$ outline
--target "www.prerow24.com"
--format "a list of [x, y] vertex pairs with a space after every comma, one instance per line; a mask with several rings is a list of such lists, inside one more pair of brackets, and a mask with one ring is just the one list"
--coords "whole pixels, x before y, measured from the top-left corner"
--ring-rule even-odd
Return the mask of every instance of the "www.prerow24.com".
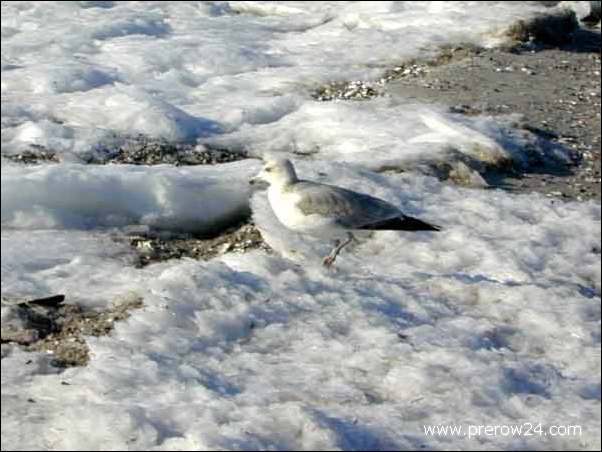
[[582, 436], [582, 429], [580, 425], [553, 425], [545, 426], [541, 423], [534, 423], [526, 422], [521, 424], [481, 425], [427, 425], [423, 426], [425, 436], [451, 436], [472, 438], [488, 436], [497, 437], [507, 437], [511, 436], [516, 437], [543, 437], [548, 436], [553, 437], [578, 436]]

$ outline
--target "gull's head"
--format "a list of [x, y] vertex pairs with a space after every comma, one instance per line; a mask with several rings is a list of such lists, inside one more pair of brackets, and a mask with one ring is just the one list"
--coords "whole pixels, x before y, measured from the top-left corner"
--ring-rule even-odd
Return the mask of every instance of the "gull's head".
[[282, 187], [298, 181], [294, 167], [288, 159], [273, 157], [272, 156], [264, 158], [264, 165], [261, 171], [254, 179], [255, 180], [259, 179], [266, 182], [270, 185]]

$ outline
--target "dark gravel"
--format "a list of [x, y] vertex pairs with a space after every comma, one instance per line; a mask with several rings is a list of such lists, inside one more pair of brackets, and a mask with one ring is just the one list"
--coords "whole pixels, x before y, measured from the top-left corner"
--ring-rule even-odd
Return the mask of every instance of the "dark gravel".
[[258, 249], [270, 251], [269, 247], [264, 241], [258, 229], [253, 224], [245, 223], [223, 230], [217, 237], [196, 237], [184, 234], [176, 234], [168, 232], [144, 232], [127, 236], [129, 243], [136, 251], [138, 258], [138, 267], [144, 267], [148, 265], [173, 259], [190, 258], [205, 261], [227, 253], [244, 253]]
[[25, 150], [23, 152], [15, 154], [1, 154], [4, 158], [13, 162], [28, 165], [34, 165], [44, 163], [59, 163], [60, 159], [56, 153], [39, 146], [32, 146], [31, 149]]
[[115, 151], [108, 150], [103, 152], [96, 152], [94, 157], [89, 158], [88, 163], [97, 164], [114, 164], [151, 165], [167, 164], [178, 166], [213, 165], [241, 160], [247, 158], [246, 154], [223, 149], [213, 148], [203, 145], [180, 143], [175, 144], [166, 141], [141, 138], [130, 141], [125, 145]]
[[544, 138], [569, 148], [577, 158], [577, 165], [566, 167], [544, 164], [530, 168], [528, 173], [490, 175], [489, 183], [516, 192], [538, 192], [573, 200], [600, 199], [600, 31], [580, 29], [571, 36], [571, 41], [557, 48], [532, 42], [506, 49], [487, 50], [464, 47], [445, 50], [445, 59], [421, 63], [411, 62], [409, 70], [401, 69], [398, 76], [387, 84], [387, 93], [403, 101], [412, 100], [451, 105], [452, 111], [469, 115], [480, 114], [492, 115], [518, 113], [523, 114], [525, 127]]
[[[138, 137], [129, 140], [122, 146], [116, 149], [110, 148], [104, 148], [92, 150], [86, 155], [79, 158], [83, 163], [100, 165], [109, 164], [122, 164], [151, 166], [164, 164], [178, 166], [213, 165], [238, 161], [248, 158], [247, 154], [226, 149], [215, 148], [204, 145], [185, 143], [174, 143], [159, 139], [151, 139], [147, 137]], [[11, 154], [2, 154], [2, 157], [13, 162], [28, 165], [51, 163], [59, 163], [62, 159], [60, 154], [40, 146], [32, 146], [20, 152]]]

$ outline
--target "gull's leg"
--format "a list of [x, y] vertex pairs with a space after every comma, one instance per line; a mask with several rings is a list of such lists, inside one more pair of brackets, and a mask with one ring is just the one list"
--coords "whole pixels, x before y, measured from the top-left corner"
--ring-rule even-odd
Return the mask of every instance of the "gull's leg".
[[326, 256], [323, 260], [323, 265], [326, 267], [330, 267], [334, 262], [336, 258], [336, 253], [335, 255], [336, 250], [340, 247], [341, 243], [341, 241], [337, 239], [335, 239], [333, 245], [334, 243], [334, 247], [328, 256]]
[[340, 240], [335, 240], [335, 246], [328, 256], [325, 257], [322, 264], [326, 267], [331, 267], [334, 263], [337, 257], [341, 250], [355, 239], [355, 238], [351, 232], [347, 232], [348, 237], [346, 241], [341, 242]]

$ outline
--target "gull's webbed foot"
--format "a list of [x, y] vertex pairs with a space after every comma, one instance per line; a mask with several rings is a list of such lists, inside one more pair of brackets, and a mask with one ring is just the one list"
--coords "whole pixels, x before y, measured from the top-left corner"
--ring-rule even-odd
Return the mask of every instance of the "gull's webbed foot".
[[327, 255], [323, 260], [323, 266], [327, 268], [331, 268], [333, 265], [336, 259], [336, 256]]
[[335, 240], [335, 246], [329, 255], [323, 259], [323, 265], [327, 268], [331, 268], [334, 264], [338, 255], [343, 248], [353, 241], [355, 237], [354, 237], [352, 233], [348, 232], [348, 238], [343, 243], [339, 240]]

